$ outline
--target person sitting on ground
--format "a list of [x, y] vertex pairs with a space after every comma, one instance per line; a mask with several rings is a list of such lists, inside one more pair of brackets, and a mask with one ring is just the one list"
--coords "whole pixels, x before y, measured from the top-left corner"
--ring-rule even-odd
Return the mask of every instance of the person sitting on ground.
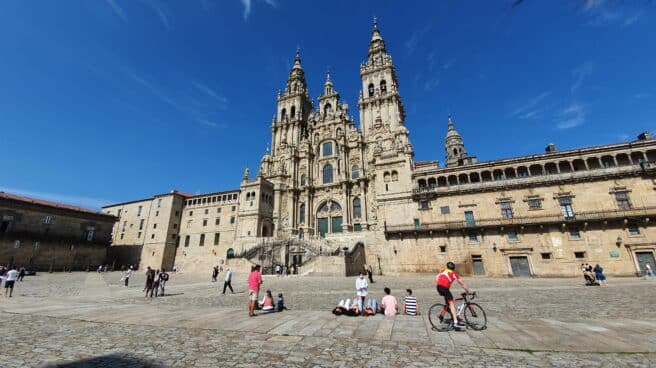
[[276, 306], [276, 311], [278, 312], [282, 312], [283, 310], [287, 310], [289, 309], [285, 306], [283, 294], [279, 292], [278, 296], [278, 300]]
[[383, 308], [385, 316], [394, 317], [397, 313], [397, 301], [395, 297], [391, 295], [391, 290], [387, 287], [384, 288], [385, 296], [381, 300], [381, 305]]
[[603, 268], [598, 264], [596, 264], [593, 270], [595, 275], [595, 279], [601, 283], [602, 284], [606, 286], [608, 285], [606, 279], [605, 275], [603, 273]]
[[376, 314], [378, 310], [378, 304], [376, 300], [374, 299], [368, 299], [366, 308], [362, 311], [363, 316], [372, 316]]
[[345, 300], [343, 298], [333, 310], [332, 313], [336, 315], [339, 315], [344, 314], [348, 311], [351, 302], [349, 298]]
[[361, 310], [360, 310], [358, 301], [356, 299], [350, 306], [347, 310], [345, 314], [349, 316], [358, 316], [361, 314]]
[[274, 304], [272, 294], [270, 290], [267, 290], [262, 301], [259, 302], [260, 307], [263, 312], [273, 312], [274, 310]]
[[419, 308], [416, 297], [412, 293], [412, 289], [406, 289], [406, 294], [403, 300], [403, 306], [402, 308], [405, 315], [415, 316], [420, 314]]

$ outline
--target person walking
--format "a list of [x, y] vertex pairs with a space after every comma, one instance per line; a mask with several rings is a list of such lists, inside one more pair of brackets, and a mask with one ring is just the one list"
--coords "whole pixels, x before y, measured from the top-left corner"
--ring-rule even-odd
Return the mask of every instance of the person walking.
[[160, 284], [160, 271], [159, 269], [154, 271], [154, 279], [153, 286], [150, 292], [150, 297], [152, 298], [154, 292], [154, 296], [157, 297], [158, 295], [159, 288]]
[[364, 276], [363, 270], [361, 271], [358, 278], [356, 280], [355, 286], [358, 299], [358, 306], [360, 311], [364, 310], [363, 309], [365, 300], [368, 294], [368, 284], [367, 280]]
[[253, 266], [250, 274], [248, 278], [249, 296], [249, 305], [248, 303], [249, 311], [249, 316], [252, 317], [255, 315], [254, 312], [256, 305], [257, 305], [260, 287], [263, 282], [262, 277], [260, 271], [260, 265]]
[[165, 289], [165, 285], [166, 283], [169, 279], [169, 274], [167, 273], [166, 272], [164, 268], [163, 268], [160, 273], [159, 277], [160, 281], [159, 284], [161, 291], [160, 296], [164, 296]]
[[230, 288], [231, 293], [235, 294], [234, 293], [234, 291], [231, 285], [232, 273], [232, 272], [229, 267], [226, 270], [224, 282], [223, 290], [222, 294], [225, 294], [226, 290], [226, 288]]
[[133, 270], [132, 266], [130, 266], [125, 272], [123, 278], [125, 287], [128, 287], [130, 277], [132, 276]]
[[18, 281], [21, 281], [22, 283], [24, 276], [25, 278], [26, 271], [25, 267], [21, 266], [19, 270], [18, 277]]
[[148, 265], [146, 273], [146, 281], [145, 286], [143, 291], [145, 291], [145, 296], [148, 297], [149, 292], [152, 292], [152, 290], [154, 282], [155, 272]]
[[648, 263], [646, 264], [645, 265], [645, 274], [644, 278], [648, 280], [652, 279], [654, 275], [651, 267], [649, 263]]
[[219, 269], [218, 265], [213, 267], [212, 278], [212, 282], [216, 282], [219, 273]]
[[366, 269], [366, 270], [369, 280], [370, 283], [374, 283], [373, 276], [373, 269], [371, 265], [368, 265]]
[[17, 271], [15, 266], [11, 266], [9, 270], [6, 274], [5, 285], [5, 297], [12, 297], [15, 282], [18, 277], [18, 271]]

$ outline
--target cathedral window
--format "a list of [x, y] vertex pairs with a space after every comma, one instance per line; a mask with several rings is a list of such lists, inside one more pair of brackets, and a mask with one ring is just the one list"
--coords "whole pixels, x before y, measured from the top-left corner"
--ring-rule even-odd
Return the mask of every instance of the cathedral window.
[[385, 79], [380, 82], [380, 90], [382, 94], [385, 94], [387, 91], [387, 87]]
[[358, 165], [353, 165], [351, 169], [351, 178], [353, 179], [357, 179], [359, 176], [359, 170]]
[[292, 106], [291, 109], [290, 114], [290, 118], [293, 118], [291, 119], [295, 118], [295, 106]]
[[341, 128], [337, 128], [336, 131], [336, 135], [337, 137], [341, 137], [343, 133]]
[[356, 220], [357, 219], [361, 218], [361, 201], [359, 197], [357, 197], [353, 199], [353, 216]]
[[300, 224], [304, 224], [305, 222], [305, 204], [303, 203], [300, 204], [299, 213], [299, 222]]
[[391, 180], [394, 181], [398, 181], [398, 173], [396, 171], [392, 171], [391, 176]]
[[332, 146], [332, 142], [325, 142], [322, 147], [322, 152], [323, 150], [322, 156], [331, 156], [333, 153]]
[[323, 204], [320, 209], [320, 212], [329, 212], [329, 207], [328, 202], [327, 202]]
[[305, 186], [306, 184], [306, 175], [304, 174], [302, 174], [300, 180], [300, 184], [301, 186]]
[[325, 184], [329, 184], [333, 182], [333, 168], [331, 164], [326, 164], [323, 168], [323, 183]]
[[285, 108], [283, 108], [281, 112], [281, 121], [283, 121], [287, 120], [287, 115], [286, 115], [287, 113]]
[[368, 91], [369, 97], [373, 97], [374, 95], [374, 90], [375, 88], [373, 83], [370, 83], [368, 87]]
[[390, 174], [389, 172], [385, 172], [383, 178], [384, 176], [384, 182], [389, 182], [390, 180]]

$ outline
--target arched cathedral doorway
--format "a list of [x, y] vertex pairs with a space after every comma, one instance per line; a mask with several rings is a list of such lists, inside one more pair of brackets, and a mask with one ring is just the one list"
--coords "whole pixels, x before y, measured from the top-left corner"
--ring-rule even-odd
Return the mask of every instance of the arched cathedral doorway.
[[343, 214], [341, 205], [335, 201], [329, 200], [319, 206], [316, 217], [317, 219], [317, 228], [321, 237], [325, 237], [325, 233], [341, 233], [342, 231]]

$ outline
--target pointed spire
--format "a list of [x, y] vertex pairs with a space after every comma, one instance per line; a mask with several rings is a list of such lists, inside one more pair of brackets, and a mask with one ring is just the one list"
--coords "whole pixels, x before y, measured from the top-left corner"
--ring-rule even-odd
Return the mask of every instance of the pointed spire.
[[333, 85], [333, 84], [330, 77], [330, 67], [327, 68], [326, 77], [325, 86], [329, 85]]
[[378, 24], [377, 17], [374, 16], [373, 19], [373, 24], [372, 37], [371, 41], [373, 42], [378, 40], [382, 40], [379, 29], [378, 28]]
[[451, 115], [449, 112], [448, 117], [448, 130], [455, 130], [454, 124], [451, 117]]
[[294, 65], [292, 69], [302, 69], [301, 64], [300, 51], [300, 47], [297, 47], [297, 48], [294, 61]]

